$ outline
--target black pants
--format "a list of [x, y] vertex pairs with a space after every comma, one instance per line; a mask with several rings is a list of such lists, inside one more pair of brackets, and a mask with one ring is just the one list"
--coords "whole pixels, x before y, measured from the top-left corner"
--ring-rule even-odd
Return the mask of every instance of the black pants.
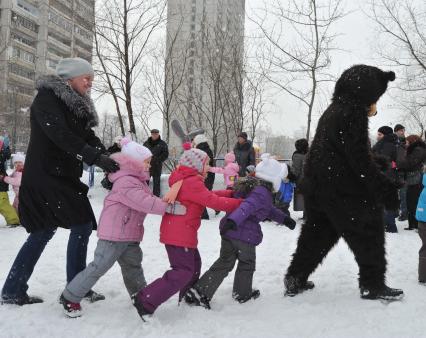
[[408, 216], [409, 228], [418, 228], [418, 224], [416, 219], [415, 217], [417, 206], [418, 201], [422, 190], [422, 185], [420, 184], [416, 184], [418, 185], [409, 185], [407, 188], [407, 210]]
[[252, 291], [252, 287], [253, 275], [255, 270], [256, 260], [256, 246], [237, 240], [229, 239], [222, 237], [220, 256], [210, 268], [203, 275], [193, 287], [201, 294], [211, 299], [222, 282], [233, 269], [237, 259], [238, 263], [234, 278], [233, 291], [233, 296], [243, 299], [250, 298]]
[[[153, 179], [153, 194], [158, 197], [159, 197], [161, 193], [160, 189], [161, 183], [161, 174], [157, 175], [157, 174], [151, 176]], [[148, 186], [149, 185], [149, 181], [147, 181]]]
[[302, 228], [295, 253], [287, 272], [287, 275], [299, 278], [305, 282], [309, 276], [317, 267], [341, 237], [346, 241], [350, 249], [355, 254], [355, 259], [359, 267], [359, 283], [360, 287], [372, 288], [380, 288], [384, 286], [385, 280], [386, 265], [385, 252], [385, 238], [383, 220], [383, 210], [378, 210], [371, 214], [371, 219], [367, 221], [359, 221], [355, 218], [346, 220], [347, 215], [332, 208], [327, 211], [317, 209], [313, 211], [306, 204], [307, 219]]

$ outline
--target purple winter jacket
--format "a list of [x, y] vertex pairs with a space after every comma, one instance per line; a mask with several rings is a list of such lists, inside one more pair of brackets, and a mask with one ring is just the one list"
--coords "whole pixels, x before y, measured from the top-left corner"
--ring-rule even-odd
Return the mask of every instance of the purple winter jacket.
[[273, 206], [273, 196], [270, 190], [263, 186], [260, 185], [255, 187], [252, 191], [248, 193], [245, 199], [241, 204], [239, 208], [234, 211], [223, 218], [220, 223], [220, 227], [221, 231], [228, 218], [237, 224], [237, 230], [228, 230], [223, 236], [226, 238], [239, 240], [254, 245], [258, 245], [262, 242], [263, 236], [260, 223], [266, 219], [270, 219], [281, 224], [282, 224], [287, 216], [280, 210]]

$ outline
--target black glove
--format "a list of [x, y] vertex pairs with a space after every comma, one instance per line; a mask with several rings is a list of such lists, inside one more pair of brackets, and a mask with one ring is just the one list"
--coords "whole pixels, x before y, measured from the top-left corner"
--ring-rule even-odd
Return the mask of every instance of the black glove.
[[95, 166], [96, 165], [108, 173], [113, 173], [119, 170], [119, 166], [117, 162], [105, 155], [101, 154], [94, 162]]
[[112, 182], [109, 181], [106, 175], [102, 180], [101, 183], [102, 187], [108, 190], [112, 190], [112, 186], [113, 186]]
[[296, 221], [294, 220], [290, 217], [286, 216], [283, 222], [283, 224], [289, 228], [289, 229], [294, 230], [296, 225]]
[[237, 225], [233, 220], [229, 219], [227, 219], [224, 225], [221, 230], [220, 234], [223, 235], [229, 230], [237, 230]]

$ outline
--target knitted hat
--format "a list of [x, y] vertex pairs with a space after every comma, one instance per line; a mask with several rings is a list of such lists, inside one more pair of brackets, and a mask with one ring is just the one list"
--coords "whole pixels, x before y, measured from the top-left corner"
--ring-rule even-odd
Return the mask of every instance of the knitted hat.
[[278, 191], [281, 185], [282, 180], [287, 176], [287, 166], [284, 166], [274, 159], [272, 159], [270, 154], [266, 153], [261, 156], [262, 161], [256, 166], [256, 177], [260, 178], [264, 180], [272, 183], [275, 191]]
[[378, 132], [383, 133], [381, 134], [386, 135], [393, 134], [393, 129], [391, 127], [387, 126], [383, 126], [378, 129]]
[[191, 149], [184, 151], [179, 161], [179, 165], [185, 166], [196, 170], [200, 173], [202, 173], [204, 168], [204, 166], [208, 159], [208, 155], [203, 151], [198, 149], [192, 148]]
[[236, 160], [235, 154], [232, 152], [230, 152], [225, 155], [224, 160], [225, 164], [232, 163], [234, 163]]
[[405, 128], [404, 126], [400, 124], [396, 124], [394, 128], [394, 132], [396, 133], [397, 131], [405, 129]]
[[65, 80], [67, 80], [83, 75], [94, 75], [94, 71], [91, 64], [87, 61], [81, 58], [65, 58], [60, 60], [56, 67], [56, 72], [58, 76]]
[[14, 154], [12, 158], [12, 163], [15, 164], [16, 162], [20, 162], [24, 163], [25, 161], [25, 154], [24, 154], [20, 152], [19, 152], [15, 154]]
[[137, 143], [133, 141], [126, 137], [123, 137], [120, 142], [121, 148], [121, 153], [139, 161], [144, 161], [149, 158], [153, 156], [151, 152], [148, 148]]
[[356, 65], [344, 71], [336, 83], [333, 99], [334, 102], [340, 102], [358, 104], [369, 106], [377, 102], [387, 89], [388, 81], [395, 81], [395, 73], [391, 71], [385, 72], [378, 68], [366, 65]]
[[205, 134], [199, 134], [194, 137], [193, 142], [194, 142], [196, 146], [202, 143], [207, 143], [208, 141], [207, 136], [206, 138]]

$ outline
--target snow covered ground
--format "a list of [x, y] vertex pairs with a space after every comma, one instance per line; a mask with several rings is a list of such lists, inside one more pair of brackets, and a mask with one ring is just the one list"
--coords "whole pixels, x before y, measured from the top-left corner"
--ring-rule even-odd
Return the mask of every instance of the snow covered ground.
[[[214, 298], [211, 311], [177, 304], [177, 295], [165, 303], [146, 324], [141, 321], [130, 301], [122, 281], [119, 268], [116, 264], [111, 271], [101, 279], [94, 289], [105, 294], [108, 299], [94, 304], [82, 303], [84, 311], [83, 317], [76, 319], [65, 318], [57, 301], [65, 282], [65, 260], [68, 231], [60, 229], [47, 246], [31, 278], [29, 293], [44, 297], [45, 303], [28, 306], [0, 306], [0, 337], [426, 337], [426, 322], [424, 318], [426, 307], [426, 288], [417, 284], [417, 264], [420, 241], [416, 232], [403, 231], [403, 224], [399, 224], [399, 234], [387, 234], [388, 282], [390, 286], [403, 288], [406, 294], [403, 301], [386, 304], [376, 301], [360, 300], [357, 285], [357, 266], [345, 243], [341, 241], [326, 259], [324, 264], [311, 276], [317, 288], [294, 298], [284, 298], [282, 279], [296, 245], [300, 224], [294, 231], [267, 222], [263, 225], [264, 239], [257, 251], [257, 269], [253, 285], [261, 290], [261, 298], [245, 304], [238, 304], [231, 297], [233, 275], [226, 279]], [[148, 216], [145, 226], [146, 231], [142, 246], [144, 254], [143, 265], [148, 283], [161, 275], [169, 268], [165, 248], [158, 242], [160, 217]], [[0, 224], [0, 285], [2, 285], [15, 256], [27, 235], [23, 228], [9, 229]], [[199, 248], [203, 261], [203, 271], [211, 265], [218, 256], [220, 241], [218, 230], [219, 217], [203, 222], [199, 235]], [[98, 216], [101, 210], [104, 191], [98, 187], [91, 191], [93, 206]], [[93, 258], [93, 251], [96, 245], [96, 234], [93, 232], [89, 246], [88, 261]]]

